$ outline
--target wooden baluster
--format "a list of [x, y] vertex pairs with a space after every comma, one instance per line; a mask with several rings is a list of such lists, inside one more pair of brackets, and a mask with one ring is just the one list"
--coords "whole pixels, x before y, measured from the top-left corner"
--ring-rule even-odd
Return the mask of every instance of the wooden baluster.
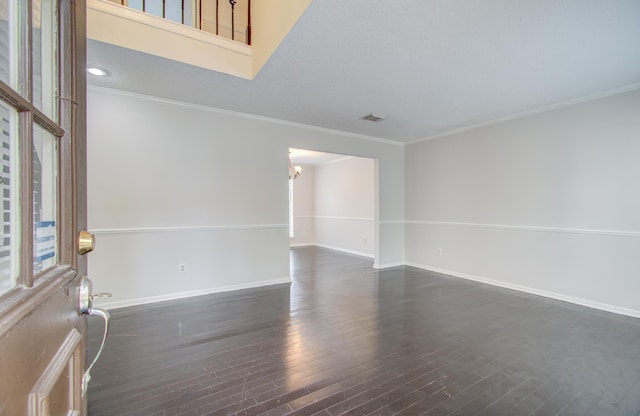
[[251, 45], [251, 0], [248, 0], [248, 12], [247, 10], [248, 18], [247, 20], [248, 22], [246, 34], [246, 40], [248, 45]]
[[231, 29], [232, 33], [232, 40], [235, 40], [235, 34], [234, 15], [235, 5], [237, 1], [235, 0], [229, 0], [230, 6], [231, 4], [232, 18], [232, 25]]

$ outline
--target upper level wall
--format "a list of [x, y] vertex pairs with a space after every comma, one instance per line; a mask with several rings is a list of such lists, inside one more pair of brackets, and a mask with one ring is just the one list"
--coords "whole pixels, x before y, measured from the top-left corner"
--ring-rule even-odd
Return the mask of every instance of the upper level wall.
[[253, 77], [257, 74], [293, 27], [311, 3], [312, 0], [270, 0], [268, 1], [254, 1], [252, 4], [252, 17]]
[[153, 55], [248, 79], [252, 79], [252, 50], [249, 46], [207, 33], [200, 30], [102, 0], [88, 0], [87, 25], [88, 38]]
[[[110, 44], [177, 61], [247, 79], [253, 79], [307, 8], [312, 0], [301, 0], [293, 2], [285, 0], [254, 1], [252, 12], [252, 47], [238, 42], [149, 14], [125, 7], [107, 0], [87, 0], [87, 38]], [[203, 19], [203, 25], [210, 25], [211, 16], [205, 15]], [[246, 27], [246, 21], [242, 18], [239, 26]], [[246, 16], [246, 12], [239, 9], [238, 15]], [[223, 30], [227, 26], [223, 21]]]

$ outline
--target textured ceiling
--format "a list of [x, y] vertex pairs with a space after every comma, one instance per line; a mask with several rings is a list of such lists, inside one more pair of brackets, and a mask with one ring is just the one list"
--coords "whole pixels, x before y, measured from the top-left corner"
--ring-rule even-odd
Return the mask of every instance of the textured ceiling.
[[[398, 1], [386, 0], [315, 0], [254, 80], [249, 81], [93, 41], [88, 46], [88, 63], [108, 68], [112, 76], [102, 79], [90, 77], [90, 84], [371, 136], [404, 142], [410, 142], [452, 130], [620, 88], [640, 88], [640, 0], [465, 0], [453, 1], [431, 0]], [[361, 116], [372, 113], [389, 117], [379, 124], [361, 120]]]

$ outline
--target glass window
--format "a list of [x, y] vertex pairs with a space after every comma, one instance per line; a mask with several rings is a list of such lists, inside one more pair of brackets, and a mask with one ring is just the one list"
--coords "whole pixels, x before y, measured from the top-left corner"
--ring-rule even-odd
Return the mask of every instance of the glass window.
[[0, 81], [16, 89], [16, 82], [15, 77], [16, 71], [14, 66], [16, 61], [15, 57], [16, 47], [15, 26], [13, 22], [15, 22], [16, 5], [15, 0], [3, 1], [0, 1]]
[[0, 152], [1, 163], [0, 176], [0, 191], [2, 195], [2, 215], [0, 215], [0, 229], [2, 241], [0, 248], [0, 294], [16, 286], [17, 278], [19, 274], [19, 245], [18, 228], [19, 216], [18, 177], [17, 165], [19, 160], [17, 141], [17, 114], [11, 107], [0, 101], [0, 128], [1, 134], [0, 141], [1, 145]]
[[33, 184], [34, 234], [34, 274], [53, 266], [57, 263], [57, 202], [58, 180], [58, 143], [57, 138], [39, 126], [35, 125], [33, 135], [34, 139], [33, 156]]
[[33, 105], [53, 120], [57, 122], [57, 96], [58, 92], [57, 35], [57, 0], [33, 0], [33, 58], [32, 62], [33, 72]]
[[[19, 285], [32, 286], [33, 275], [56, 265], [60, 258], [58, 243], [59, 237], [59, 159], [58, 138], [42, 126], [47, 125], [49, 130], [57, 130], [59, 87], [59, 44], [58, 9], [60, 0], [0, 0], [0, 76], [2, 96], [21, 95], [17, 103], [0, 102], [0, 193], [2, 200], [0, 219], [0, 295]], [[22, 123], [31, 119], [37, 121], [33, 128], [21, 129]], [[31, 65], [31, 71], [17, 71], [26, 61]], [[24, 234], [26, 224], [33, 224], [33, 235]], [[32, 174], [33, 180], [26, 183], [19, 181], [27, 173]], [[40, 110], [46, 119], [32, 116], [35, 110]], [[33, 267], [25, 266], [25, 255], [32, 261]], [[33, 165], [22, 165], [29, 155]], [[26, 209], [25, 198], [30, 202], [33, 197], [33, 204]], [[26, 22], [30, 32], [24, 31]], [[30, 22], [21, 20], [28, 16]]]
[[9, 2], [4, 2], [0, 2], [0, 80], [9, 85], [9, 32], [10, 34], [9, 25]]

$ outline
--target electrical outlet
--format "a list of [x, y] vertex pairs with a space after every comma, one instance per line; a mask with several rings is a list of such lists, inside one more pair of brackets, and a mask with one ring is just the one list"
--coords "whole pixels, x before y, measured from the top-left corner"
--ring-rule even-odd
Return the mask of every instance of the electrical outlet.
[[182, 263], [181, 262], [178, 266], [178, 269], [179, 273], [185, 273], [186, 269], [186, 264]]
[[436, 256], [441, 256], [443, 255], [443, 251], [442, 248], [436, 248]]

